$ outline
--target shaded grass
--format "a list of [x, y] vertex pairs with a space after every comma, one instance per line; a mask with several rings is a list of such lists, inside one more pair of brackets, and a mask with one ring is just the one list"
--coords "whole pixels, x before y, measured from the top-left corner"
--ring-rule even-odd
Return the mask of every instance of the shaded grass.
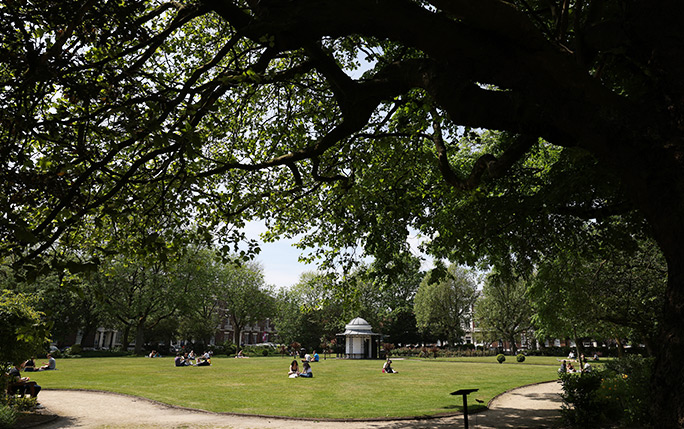
[[63, 359], [58, 361], [59, 370], [28, 374], [46, 389], [94, 389], [139, 396], [173, 405], [222, 412], [316, 418], [354, 418], [397, 417], [431, 415], [462, 410], [462, 399], [448, 393], [463, 388], [479, 388], [470, 396], [469, 411], [484, 407], [475, 403], [474, 398], [487, 402], [500, 393], [518, 386], [557, 379], [555, 357], [533, 364], [532, 357], [524, 363], [507, 362], [502, 365], [485, 358], [461, 362], [452, 360], [393, 359], [398, 374], [381, 374], [382, 361], [330, 359], [312, 364], [314, 379], [289, 379], [286, 372], [291, 359], [277, 357], [244, 359], [213, 358], [211, 367], [174, 367], [172, 358], [144, 358], [119, 357], [111, 358]]

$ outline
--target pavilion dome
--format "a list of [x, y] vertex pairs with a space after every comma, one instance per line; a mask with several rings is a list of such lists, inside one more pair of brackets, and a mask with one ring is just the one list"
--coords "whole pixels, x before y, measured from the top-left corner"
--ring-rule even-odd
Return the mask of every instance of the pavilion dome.
[[374, 333], [373, 334], [371, 325], [363, 318], [359, 317], [355, 318], [346, 325], [344, 335], [378, 335]]

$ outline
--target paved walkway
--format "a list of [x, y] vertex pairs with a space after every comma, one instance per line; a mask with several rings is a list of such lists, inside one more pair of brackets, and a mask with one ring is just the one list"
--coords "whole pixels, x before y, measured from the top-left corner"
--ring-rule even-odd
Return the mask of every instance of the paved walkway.
[[[40, 393], [40, 402], [45, 408], [44, 412], [57, 415], [57, 419], [35, 427], [42, 429], [71, 428], [136, 428], [140, 429], [161, 428], [223, 428], [246, 429], [250, 428], [293, 429], [368, 429], [459, 428], [464, 427], [463, 415], [433, 419], [350, 422], [339, 422], [250, 417], [204, 412], [167, 406], [140, 398], [113, 394], [82, 391], [65, 391], [47, 390]], [[469, 428], [536, 428], [559, 427], [560, 386], [556, 381], [514, 389], [493, 400], [488, 410], [469, 416]]]

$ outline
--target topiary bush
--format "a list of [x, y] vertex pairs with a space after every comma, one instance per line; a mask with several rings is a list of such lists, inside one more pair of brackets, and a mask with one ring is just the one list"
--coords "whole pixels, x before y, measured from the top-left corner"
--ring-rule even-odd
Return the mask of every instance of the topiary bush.
[[505, 355], [501, 354], [498, 354], [496, 357], [497, 361], [501, 364], [506, 360]]
[[524, 362], [526, 358], [525, 355], [521, 354], [518, 354], [516, 357], [517, 362]]

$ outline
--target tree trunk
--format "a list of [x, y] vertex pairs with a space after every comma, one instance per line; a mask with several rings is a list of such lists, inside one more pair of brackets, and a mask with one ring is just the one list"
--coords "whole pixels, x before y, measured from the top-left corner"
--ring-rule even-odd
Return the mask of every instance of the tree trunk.
[[239, 348], [241, 345], [240, 339], [242, 328], [242, 327], [233, 320], [232, 323], [234, 329], [233, 332], [233, 343], [237, 345]]
[[653, 340], [650, 336], [642, 339], [643, 342], [645, 346], [646, 355], [649, 357], [653, 357], [654, 355], [654, 344]]
[[656, 346], [656, 358], [654, 372], [651, 382], [652, 402], [652, 420], [656, 427], [684, 427], [684, 366], [681, 359], [684, 355], [684, 266], [680, 263], [675, 263], [668, 259], [668, 284], [665, 303], [664, 314], [659, 340]]
[[617, 351], [617, 356], [618, 358], [622, 358], [626, 355], [625, 354], [624, 346], [621, 339], [616, 337], [615, 339], [616, 343]]
[[[645, 214], [654, 236], [666, 259], [668, 268], [668, 279], [663, 308], [663, 314], [655, 347], [655, 364], [650, 388], [652, 410], [651, 421], [655, 427], [684, 427], [684, 366], [681, 361], [684, 354], [684, 222], [684, 169], [682, 153], [672, 153], [670, 159], [663, 157], [656, 150], [652, 154], [644, 153], [640, 162], [645, 174], [635, 177], [633, 167], [631, 171], [631, 182], [629, 187], [638, 206]], [[681, 146], [684, 137], [672, 140]], [[625, 182], [629, 183], [630, 179], [626, 177]]]
[[137, 324], [136, 329], [136, 340], [135, 347], [134, 351], [136, 355], [142, 355], [143, 351], [144, 341], [144, 321], [141, 321]]
[[127, 351], [129, 346], [130, 326], [129, 324], [125, 325], [122, 334], [122, 347], [124, 351]]
[[511, 355], [516, 357], [518, 349], [514, 334], [509, 337], [509, 339], [511, 346]]

